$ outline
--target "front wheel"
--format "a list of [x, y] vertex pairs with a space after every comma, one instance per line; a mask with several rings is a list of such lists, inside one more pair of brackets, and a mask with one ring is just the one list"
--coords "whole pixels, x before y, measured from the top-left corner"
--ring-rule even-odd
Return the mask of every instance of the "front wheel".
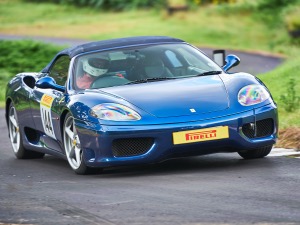
[[91, 173], [95, 171], [96, 170], [87, 166], [86, 166], [83, 160], [83, 152], [80, 143], [79, 137], [76, 130], [73, 116], [69, 112], [66, 116], [64, 123], [63, 129], [64, 141], [64, 147], [66, 156], [69, 164], [74, 171], [76, 173], [82, 175]]
[[251, 159], [262, 158], [268, 155], [271, 151], [273, 146], [271, 145], [269, 146], [267, 146], [251, 150], [246, 150], [238, 152], [239, 155], [245, 159]]

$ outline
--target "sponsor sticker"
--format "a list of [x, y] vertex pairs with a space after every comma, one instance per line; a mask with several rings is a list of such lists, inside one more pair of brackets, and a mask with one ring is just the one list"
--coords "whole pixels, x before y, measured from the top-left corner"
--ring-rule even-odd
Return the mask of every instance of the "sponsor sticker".
[[40, 110], [42, 122], [44, 130], [45, 133], [49, 136], [55, 139], [56, 139], [55, 135], [52, 121], [51, 110], [52, 104], [54, 100], [54, 97], [50, 96], [51, 95], [44, 94], [42, 97], [40, 104]]
[[50, 108], [54, 99], [53, 97], [46, 94], [45, 93], [42, 97], [41, 102], [41, 104], [45, 106], [46, 107]]
[[174, 132], [173, 135], [173, 142], [175, 145], [178, 144], [184, 144], [188, 143], [201, 142], [205, 141], [222, 139], [229, 138], [229, 135], [228, 126], [219, 126], [221, 127], [216, 127], [203, 129], [184, 131], [178, 132]]

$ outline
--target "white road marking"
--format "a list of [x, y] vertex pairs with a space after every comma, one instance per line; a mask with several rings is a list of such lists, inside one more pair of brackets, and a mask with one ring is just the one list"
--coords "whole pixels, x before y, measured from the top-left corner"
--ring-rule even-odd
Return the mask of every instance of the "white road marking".
[[125, 201], [113, 202], [104, 204], [100, 204], [103, 206], [116, 205], [130, 203], [135, 201], [133, 200], [127, 200], [129, 201]]
[[274, 148], [268, 156], [271, 157], [286, 156], [291, 156], [295, 155], [296, 157], [294, 158], [300, 158], [299, 155], [300, 157], [300, 152], [293, 149], [276, 148]]

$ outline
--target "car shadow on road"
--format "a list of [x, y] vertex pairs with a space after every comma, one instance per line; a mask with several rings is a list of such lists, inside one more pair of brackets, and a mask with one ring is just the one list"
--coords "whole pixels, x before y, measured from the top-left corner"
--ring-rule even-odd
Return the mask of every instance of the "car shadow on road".
[[266, 158], [253, 160], [247, 160], [241, 159], [236, 157], [224, 156], [224, 154], [215, 154], [213, 155], [192, 157], [173, 159], [159, 163], [154, 164], [119, 167], [114, 167], [105, 169], [101, 174], [97, 174], [102, 178], [134, 177], [143, 176], [160, 176], [178, 174], [178, 175], [191, 174], [202, 174], [224, 172], [224, 170], [230, 172], [239, 171], [240, 169], [247, 170], [255, 169], [259, 168], [263, 169], [272, 167], [273, 163], [270, 159]]
[[[245, 160], [238, 157], [235, 153], [231, 154], [216, 154], [200, 156], [172, 159], [162, 162], [153, 164], [126, 166], [112, 167], [106, 168], [102, 171], [91, 174], [87, 177], [92, 177], [104, 179], [110, 179], [130, 177], [177, 175], [197, 174], [201, 175], [206, 174], [217, 173], [226, 171], [233, 172], [241, 170], [249, 170], [258, 168], [263, 169], [273, 167], [273, 161], [267, 158], [252, 160]], [[14, 162], [7, 162], [7, 164], [12, 165], [15, 169], [19, 169], [29, 174], [36, 173], [46, 176], [50, 173], [54, 173], [60, 176], [77, 176], [69, 166], [66, 160], [52, 156], [46, 155], [43, 159], [25, 160], [14, 160]]]

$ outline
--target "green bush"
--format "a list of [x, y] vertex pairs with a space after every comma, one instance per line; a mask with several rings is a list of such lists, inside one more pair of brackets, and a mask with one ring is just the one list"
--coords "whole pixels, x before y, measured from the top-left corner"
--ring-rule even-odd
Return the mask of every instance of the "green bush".
[[293, 112], [297, 109], [299, 108], [300, 102], [300, 98], [297, 94], [295, 89], [296, 83], [295, 79], [290, 79], [287, 85], [287, 87], [286, 94], [280, 96], [280, 100], [284, 108], [287, 112]]
[[289, 31], [300, 30], [300, 6], [292, 6], [294, 7], [290, 7], [284, 12], [285, 18], [285, 22], [286, 26]]
[[119, 11], [122, 10], [140, 8], [145, 8], [162, 6], [167, 2], [164, 0], [126, 0], [128, 1], [120, 0], [24, 0], [22, 1], [31, 2], [43, 2], [59, 4], [65, 4], [77, 6], [82, 7], [82, 6], [86, 7], [99, 8], [113, 10]]
[[293, 4], [298, 0], [258, 0], [258, 7], [259, 9], [263, 9], [272, 10], [285, 7], [291, 4]]
[[7, 83], [12, 77], [18, 73], [25, 72], [38, 72], [42, 70], [50, 61], [61, 48], [60, 47], [32, 41], [28, 40], [22, 41], [10, 41], [0, 40], [0, 103], [4, 101], [4, 97], [5, 89]]
[[127, 1], [121, 0], [22, 0], [28, 2], [35, 2], [39, 3], [42, 2], [60, 4], [66, 4], [81, 7], [83, 6], [86, 7], [98, 8], [118, 11], [131, 9], [142, 8], [162, 8], [168, 5], [183, 5], [181, 4], [194, 5], [213, 4], [234, 3], [239, 0], [125, 0]]
[[0, 69], [5, 70], [12, 75], [22, 72], [26, 71], [28, 72], [32, 71], [37, 72], [44, 68], [54, 56], [61, 48], [56, 46], [28, 40], [18, 41], [10, 41], [0, 40]]

